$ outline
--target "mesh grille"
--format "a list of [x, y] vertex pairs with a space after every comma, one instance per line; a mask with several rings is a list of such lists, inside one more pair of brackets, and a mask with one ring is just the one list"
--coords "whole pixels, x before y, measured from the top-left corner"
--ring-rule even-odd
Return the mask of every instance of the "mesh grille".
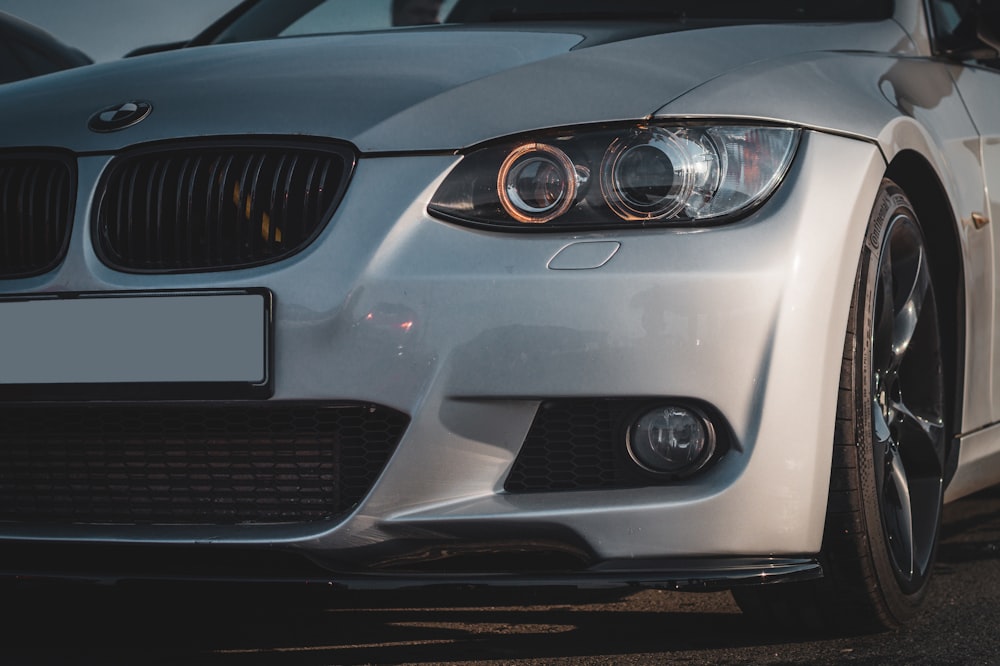
[[74, 167], [72, 161], [56, 156], [9, 155], [0, 157], [0, 278], [25, 277], [42, 273], [52, 269], [61, 261], [66, 251], [73, 212], [75, 180]]
[[327, 519], [350, 509], [362, 499], [377, 479], [408, 423], [405, 415], [377, 406], [280, 405], [163, 406], [104, 404], [3, 406], [0, 410], [0, 520], [22, 523], [122, 523], [219, 524], [304, 522]]
[[273, 262], [294, 254], [309, 244], [331, 218], [353, 170], [354, 153], [336, 144], [320, 149], [274, 144], [262, 144], [215, 147], [195, 144], [162, 148], [123, 155], [114, 161], [102, 181], [97, 214], [97, 248], [103, 260], [114, 268], [135, 272], [182, 272], [239, 268]]
[[620, 484], [621, 468], [616, 452], [624, 438], [624, 425], [619, 433], [619, 423], [624, 417], [622, 405], [611, 401], [556, 401], [544, 403], [540, 409], [505, 484], [507, 492], [549, 491], [612, 487]]

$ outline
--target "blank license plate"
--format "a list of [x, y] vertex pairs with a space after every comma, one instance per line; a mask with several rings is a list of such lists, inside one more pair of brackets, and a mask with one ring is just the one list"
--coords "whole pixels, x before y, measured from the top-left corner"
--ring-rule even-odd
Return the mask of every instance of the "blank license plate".
[[233, 292], [137, 293], [94, 294], [0, 301], [0, 386], [66, 385], [203, 384], [260, 386], [269, 383], [270, 293], [264, 290]]

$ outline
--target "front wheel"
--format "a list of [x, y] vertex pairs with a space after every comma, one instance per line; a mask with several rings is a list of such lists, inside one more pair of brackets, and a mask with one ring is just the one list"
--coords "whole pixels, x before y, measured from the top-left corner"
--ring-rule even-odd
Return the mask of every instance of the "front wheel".
[[855, 632], [873, 631], [900, 626], [916, 611], [927, 591], [938, 543], [947, 441], [945, 421], [945, 388], [938, 314], [924, 235], [909, 199], [894, 182], [884, 180], [870, 220], [855, 282], [842, 366], [830, 490], [821, 560], [824, 570], [823, 580], [734, 590], [734, 596], [745, 613], [771, 622]]

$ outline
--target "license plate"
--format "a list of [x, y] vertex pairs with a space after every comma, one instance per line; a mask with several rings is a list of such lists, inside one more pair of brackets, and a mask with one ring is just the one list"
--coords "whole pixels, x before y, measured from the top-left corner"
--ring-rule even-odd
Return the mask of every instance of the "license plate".
[[208, 391], [222, 396], [245, 392], [258, 393], [270, 386], [271, 293], [263, 289], [233, 292], [59, 294], [51, 297], [0, 300], [0, 392], [5, 398], [38, 397], [74, 392], [86, 398], [117, 391], [126, 398], [140, 388], [141, 397], [200, 398]]

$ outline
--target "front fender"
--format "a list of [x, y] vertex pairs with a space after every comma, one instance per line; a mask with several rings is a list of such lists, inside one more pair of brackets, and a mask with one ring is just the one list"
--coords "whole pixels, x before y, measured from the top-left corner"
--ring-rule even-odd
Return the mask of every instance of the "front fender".
[[[808, 127], [824, 132], [853, 137], [876, 144], [888, 163], [906, 151], [920, 155], [941, 183], [951, 211], [963, 257], [966, 301], [966, 387], [964, 393], [962, 424], [965, 431], [988, 424], [992, 420], [988, 391], [974, 388], [988, 381], [989, 369], [980, 360], [992, 357], [992, 319], [981, 304], [993, 304], [991, 229], [976, 230], [969, 221], [973, 213], [989, 210], [983, 174], [981, 139], [954, 81], [962, 73], [961, 65], [920, 58], [844, 52], [817, 52], [788, 58], [753, 63], [704, 84], [657, 110], [655, 117], [720, 118], [719, 109], [728, 109], [724, 116]], [[853, 272], [847, 271], [839, 279], [853, 279]], [[863, 228], [851, 232], [863, 235]], [[860, 235], [853, 241], [860, 247]]]

